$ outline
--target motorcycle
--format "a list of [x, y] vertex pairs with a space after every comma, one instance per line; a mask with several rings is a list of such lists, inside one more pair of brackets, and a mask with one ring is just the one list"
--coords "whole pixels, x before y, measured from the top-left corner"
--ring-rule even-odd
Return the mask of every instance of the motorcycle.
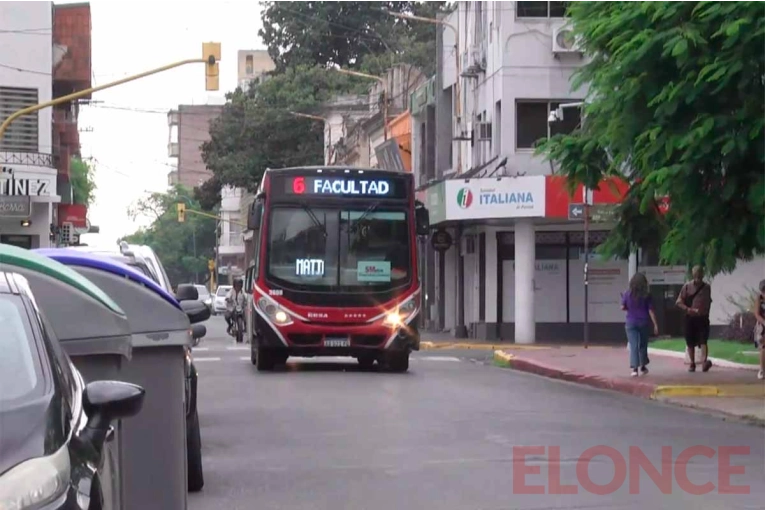
[[244, 315], [243, 310], [241, 306], [237, 305], [235, 308], [232, 318], [232, 334], [236, 339], [236, 343], [242, 343], [244, 339], [245, 330], [246, 328], [244, 320]]

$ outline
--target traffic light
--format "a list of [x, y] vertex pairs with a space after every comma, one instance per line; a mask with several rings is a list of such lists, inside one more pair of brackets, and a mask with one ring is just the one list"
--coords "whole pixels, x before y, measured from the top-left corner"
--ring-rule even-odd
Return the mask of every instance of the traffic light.
[[213, 271], [215, 268], [215, 261], [211, 259], [209, 259], [208, 262], [208, 267], [209, 271]]
[[186, 205], [183, 203], [176, 203], [177, 207], [178, 219], [179, 222], [185, 222]]
[[203, 43], [203, 59], [205, 60], [206, 76], [206, 91], [215, 91], [219, 90], [219, 66], [218, 62], [221, 58], [221, 43], [209, 42], [207, 43]]

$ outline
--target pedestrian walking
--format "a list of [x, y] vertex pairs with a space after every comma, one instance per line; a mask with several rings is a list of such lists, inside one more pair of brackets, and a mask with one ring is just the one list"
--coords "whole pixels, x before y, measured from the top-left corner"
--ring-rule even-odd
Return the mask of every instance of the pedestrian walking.
[[758, 373], [758, 379], [762, 380], [765, 379], [765, 279], [759, 282], [759, 292], [757, 295], [755, 311], [756, 323], [754, 331], [754, 340], [760, 352], [760, 369]]
[[628, 290], [622, 294], [622, 310], [626, 311], [626, 321], [625, 328], [629, 346], [631, 375], [634, 377], [638, 376], [638, 370], [644, 374], [648, 373], [647, 365], [649, 364], [648, 353], [648, 342], [652, 325], [654, 335], [658, 335], [658, 325], [655, 314], [653, 302], [649, 292], [648, 281], [644, 274], [637, 272], [630, 281]]
[[708, 358], [708, 348], [707, 344], [710, 331], [710, 321], [709, 317], [711, 305], [711, 285], [704, 281], [704, 269], [698, 264], [692, 268], [692, 280], [683, 285], [675, 305], [685, 311], [685, 339], [690, 363], [689, 372], [695, 372], [696, 368], [695, 352], [696, 347], [700, 347], [702, 360], [702, 371], [707, 372], [713, 364]]

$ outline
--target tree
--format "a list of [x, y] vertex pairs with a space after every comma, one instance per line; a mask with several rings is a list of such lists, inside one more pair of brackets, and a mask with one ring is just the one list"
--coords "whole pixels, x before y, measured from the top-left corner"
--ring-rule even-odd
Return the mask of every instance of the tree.
[[72, 201], [76, 204], [82, 204], [88, 206], [92, 204], [95, 198], [96, 185], [94, 176], [95, 172], [95, 168], [76, 156], [70, 159], [70, 181], [73, 196]]
[[433, 17], [446, 7], [446, 2], [408, 2], [404, 1], [386, 2], [301, 2], [263, 1], [263, 28], [258, 32], [268, 48], [269, 54], [276, 64], [278, 72], [301, 65], [326, 67], [332, 65], [348, 68], [358, 67], [365, 58], [371, 55], [389, 54], [389, 58], [395, 54], [403, 53], [409, 45], [426, 42], [432, 44], [431, 62], [435, 53], [435, 26], [420, 22], [413, 22], [392, 17], [386, 11], [405, 12], [428, 17]]
[[226, 184], [254, 191], [258, 186], [263, 173], [267, 167], [278, 167], [321, 164], [323, 160], [323, 125], [319, 122], [295, 118], [290, 111], [310, 112], [320, 104], [329, 100], [339, 91], [363, 90], [370, 83], [365, 80], [317, 67], [300, 66], [274, 76], [246, 93], [239, 89], [228, 95], [228, 100], [220, 117], [211, 123], [211, 139], [202, 146], [204, 162], [218, 178], [218, 185]]
[[[630, 184], [629, 196], [620, 207], [620, 222], [604, 247], [607, 253], [622, 255], [638, 246], [657, 245], [664, 263], [705, 263], [710, 274], [734, 269], [737, 260], [765, 253], [765, 148], [763, 144], [765, 64], [761, 54], [765, 39], [765, 8], [754, 2], [709, 3], [705, 2], [572, 2], [570, 12], [575, 31], [590, 61], [578, 71], [573, 87], [589, 86], [584, 123], [570, 135], [558, 135], [542, 143], [537, 152], [556, 162], [572, 187], [582, 183], [593, 187], [605, 176], [623, 176]], [[658, 213], [656, 197], [669, 196], [670, 208], [665, 216]]]
[[138, 216], [147, 216], [153, 220], [149, 227], [140, 229], [136, 232], [121, 239], [133, 244], [149, 245], [153, 248], [162, 262], [170, 280], [174, 284], [196, 281], [201, 282], [206, 280], [208, 259], [214, 258], [215, 236], [215, 220], [187, 212], [184, 223], [178, 222], [176, 203], [181, 202], [187, 203], [187, 209], [201, 210], [200, 204], [189, 196], [189, 191], [179, 185], [171, 189], [166, 193], [153, 193], [147, 198], [139, 201], [127, 211], [134, 219]]

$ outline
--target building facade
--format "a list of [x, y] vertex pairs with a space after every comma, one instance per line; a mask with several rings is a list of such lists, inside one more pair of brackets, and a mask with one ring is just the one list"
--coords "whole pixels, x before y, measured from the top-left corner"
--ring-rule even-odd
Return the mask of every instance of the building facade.
[[267, 74], [275, 69], [275, 65], [266, 50], [239, 50], [237, 57], [237, 84], [244, 92], [248, 91], [251, 86], [259, 83], [265, 78]]
[[[537, 141], [575, 129], [581, 121], [580, 108], [588, 90], [571, 90], [571, 77], [587, 61], [570, 35], [564, 2], [458, 2], [439, 32], [437, 75], [413, 94], [413, 166], [439, 238], [451, 241], [433, 251], [436, 299], [429, 302], [436, 329], [451, 331], [455, 336], [510, 340], [519, 343], [584, 339], [585, 320], [589, 325], [589, 341], [624, 342], [620, 297], [634, 271], [643, 271], [649, 276], [663, 334], [682, 336], [682, 315], [673, 303], [686, 276], [685, 267], [659, 267], [657, 254], [640, 251], [627, 259], [603, 260], [593, 252], [614, 226], [613, 210], [628, 188], [623, 180], [602, 181], [597, 190], [579, 189], [570, 197], [552, 164], [533, 154]], [[733, 274], [717, 276], [712, 282], [714, 304], [711, 317], [714, 330], [722, 329], [735, 309], [732, 297], [748, 293], [743, 284], [765, 278], [765, 262], [742, 262]], [[593, 206], [593, 217], [586, 232], [582, 220], [585, 201]]]
[[177, 159], [177, 167], [168, 174], [168, 184], [180, 184], [189, 189], [200, 186], [213, 175], [202, 159], [202, 145], [210, 139], [210, 123], [219, 117], [223, 109], [222, 105], [212, 104], [205, 105], [181, 105], [175, 110], [171, 110], [168, 114], [169, 135], [168, 148], [168, 157]]
[[[58, 191], [58, 176], [52, 136], [53, 111], [49, 108], [19, 118], [10, 125], [0, 140], [0, 242], [28, 248], [46, 247], [52, 244], [52, 226], [57, 222], [57, 205], [61, 200]], [[53, 94], [53, 20], [54, 8], [52, 2], [1, 2], [0, 7], [0, 19], [9, 30], [0, 31], [0, 46], [3, 50], [2, 67], [0, 67], [0, 119], [4, 120], [18, 110], [51, 99]], [[36, 32], [29, 34], [31, 28]]]

